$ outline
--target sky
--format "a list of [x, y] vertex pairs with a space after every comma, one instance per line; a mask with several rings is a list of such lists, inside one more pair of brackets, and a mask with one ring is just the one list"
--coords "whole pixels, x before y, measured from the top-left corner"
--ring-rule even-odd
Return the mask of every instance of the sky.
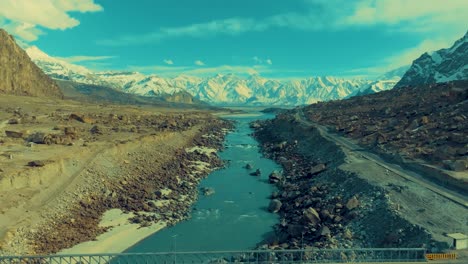
[[210, 76], [219, 73], [232, 73], [240, 75], [257, 74], [270, 78], [298, 78], [327, 75], [344, 77], [373, 78], [387, 71], [409, 64], [423, 53], [449, 47], [468, 31], [468, 1], [463, 0], [244, 0], [12, 0], [0, 0], [0, 26], [25, 44], [37, 46], [49, 55], [96, 70], [122, 70], [136, 71], [170, 77], [178, 75]]

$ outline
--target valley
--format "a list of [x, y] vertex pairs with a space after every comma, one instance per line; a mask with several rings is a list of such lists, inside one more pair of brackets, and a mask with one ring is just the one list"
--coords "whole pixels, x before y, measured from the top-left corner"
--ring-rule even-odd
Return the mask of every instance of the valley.
[[[210, 0], [173, 6], [173, 1], [155, 4], [149, 1], [118, 5], [97, 0], [41, 1], [41, 5], [7, 0], [0, 2], [0, 263], [52, 263], [56, 259], [70, 263], [88, 263], [72, 256], [105, 256], [105, 263], [116, 263], [130, 256], [156, 257], [155, 263], [165, 257], [177, 264], [179, 255], [194, 263], [227, 263], [244, 261], [260, 263], [303, 263], [316, 260], [331, 262], [378, 261], [427, 261], [432, 258], [441, 258], [439, 263], [467, 263], [468, 222], [468, 32], [459, 25], [468, 11], [468, 4], [450, 0], [442, 6], [431, 0], [424, 7], [399, 1], [309, 1], [289, 2], [273, 1], [264, 6], [250, 1], [248, 11], [240, 1], [220, 4]], [[81, 20], [95, 12], [94, 20]], [[35, 260], [21, 258], [32, 255]]]

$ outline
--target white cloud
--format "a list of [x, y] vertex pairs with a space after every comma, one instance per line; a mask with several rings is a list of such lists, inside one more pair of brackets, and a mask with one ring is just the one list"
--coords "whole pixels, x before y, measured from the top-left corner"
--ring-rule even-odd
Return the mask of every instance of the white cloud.
[[114, 56], [72, 56], [68, 57], [55, 57], [58, 59], [63, 60], [69, 63], [75, 63], [89, 61], [95, 61], [106, 60], [111, 59], [116, 57]]
[[164, 27], [152, 32], [140, 35], [128, 35], [110, 39], [98, 41], [99, 44], [108, 45], [130, 45], [157, 42], [170, 38], [183, 37], [197, 38], [224, 35], [237, 35], [247, 32], [258, 32], [276, 28], [287, 28], [306, 31], [323, 30], [332, 30], [353, 27], [365, 27], [377, 25], [383, 25], [387, 31], [429, 32], [441, 34], [457, 32], [461, 29], [465, 30], [468, 23], [468, 5], [466, 0], [451, 0], [447, 1], [437, 0], [357, 0], [353, 1], [343, 0], [307, 0], [309, 8], [302, 13], [293, 12], [278, 14], [259, 19], [234, 17], [176, 27]]
[[231, 73], [242, 76], [246, 76], [256, 74], [268, 73], [272, 71], [264, 66], [256, 65], [258, 66], [230, 65], [223, 65], [212, 67], [205, 67], [201, 68], [194, 66], [181, 66], [173, 67], [165, 65], [152, 65], [148, 66], [131, 66], [126, 70], [144, 72], [146, 73], [155, 74], [166, 77], [174, 77], [180, 75], [186, 75], [204, 77], [212, 76], [216, 74], [227, 74]]
[[174, 63], [172, 60], [168, 59], [164, 59], [163, 62], [168, 65], [173, 65]]
[[263, 64], [273, 65], [272, 64], [272, 60], [270, 59], [264, 59], [257, 57], [259, 56], [256, 56], [252, 57], [252, 59], [256, 65]]
[[4, 21], [0, 21], [0, 27], [4, 27], [9, 32], [27, 41], [33, 41], [37, 39], [39, 35], [44, 34], [39, 27], [55, 30], [63, 30], [77, 26], [80, 23], [77, 19], [70, 16], [68, 12], [94, 12], [103, 10], [103, 8], [92, 0], [7, 0], [0, 0], [0, 17]]
[[204, 62], [200, 60], [197, 60], [193, 63], [196, 65], [200, 66], [204, 66], [206, 64]]

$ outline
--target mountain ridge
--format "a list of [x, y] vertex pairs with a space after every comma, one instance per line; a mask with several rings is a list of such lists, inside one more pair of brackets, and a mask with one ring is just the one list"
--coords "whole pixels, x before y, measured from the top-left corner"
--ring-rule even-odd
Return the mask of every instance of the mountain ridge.
[[49, 77], [34, 63], [31, 60], [26, 53], [16, 42], [13, 36], [9, 35], [5, 30], [0, 29], [0, 93], [19, 95], [60, 98], [63, 98], [63, 94], [57, 84]]
[[468, 31], [462, 38], [458, 40], [449, 48], [443, 49], [430, 53], [423, 53], [420, 57], [413, 61], [412, 65], [395, 86], [395, 88], [417, 85], [439, 83], [457, 80], [464, 80], [468, 79]]
[[[110, 71], [94, 72], [82, 66], [74, 65], [48, 55], [33, 45], [26, 49], [31, 58], [47, 74], [55, 79], [73, 81], [86, 84], [111, 87], [128, 93], [146, 96], [166, 96], [170, 95], [188, 93], [196, 99], [215, 105], [302, 105], [322, 101], [335, 100], [353, 96], [366, 89], [374, 81], [363, 79], [350, 79], [328, 76], [321, 76], [290, 80], [281, 80], [265, 78], [259, 75], [252, 75], [245, 78], [231, 74], [217, 74], [206, 78], [190, 76], [182, 74], [173, 78], [166, 78], [154, 74], [146, 75], [138, 72], [122, 71]], [[375, 91], [391, 89], [395, 82], [383, 83]]]

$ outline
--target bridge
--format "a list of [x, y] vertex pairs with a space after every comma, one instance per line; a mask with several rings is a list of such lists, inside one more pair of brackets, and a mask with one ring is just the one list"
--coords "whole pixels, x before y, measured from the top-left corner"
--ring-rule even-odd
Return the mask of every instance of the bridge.
[[254, 263], [258, 264], [275, 263], [380, 263], [384, 262], [399, 263], [406, 262], [404, 263], [426, 262], [426, 249], [422, 248], [367, 248], [365, 249], [309, 249], [287, 250], [262, 250], [240, 251], [193, 252], [168, 252], [146, 253], [128, 253], [106, 254], [80, 255], [59, 255], [37, 256], [0, 256], [0, 264], [69, 264], [101, 264], [106, 263], [113, 264], [160, 263], [164, 264], [187, 263]]

